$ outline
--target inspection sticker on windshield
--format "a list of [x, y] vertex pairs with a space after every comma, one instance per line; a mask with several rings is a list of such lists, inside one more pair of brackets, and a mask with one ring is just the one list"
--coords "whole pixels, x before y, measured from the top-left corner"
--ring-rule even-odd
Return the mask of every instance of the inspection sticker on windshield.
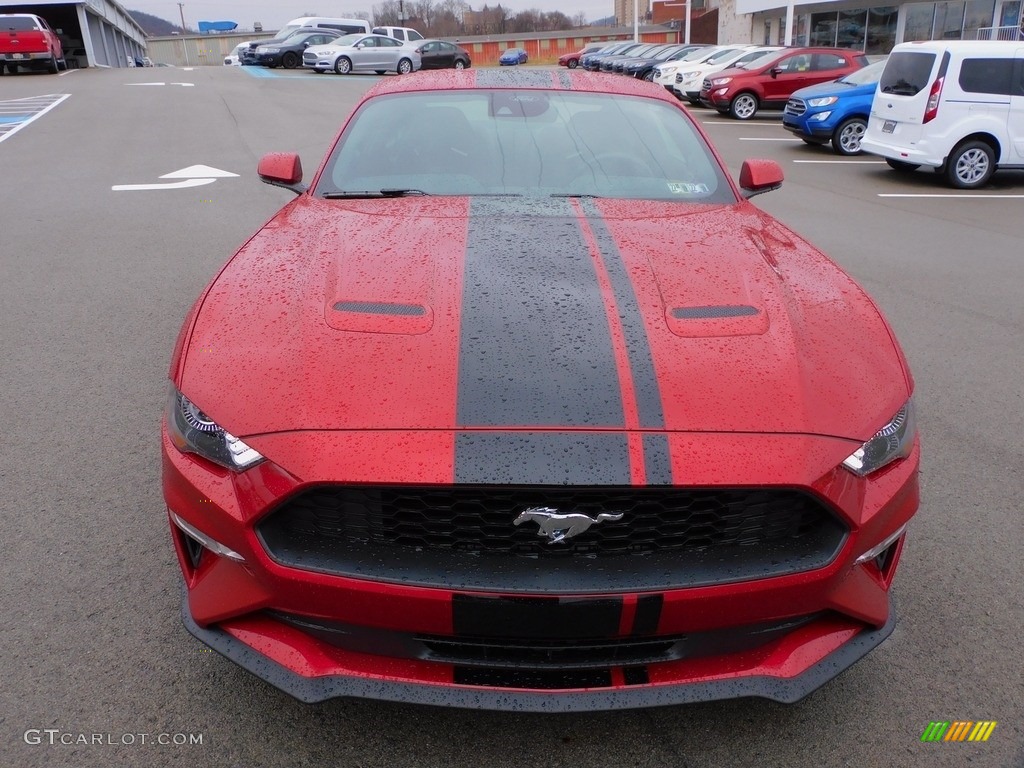
[[676, 195], [707, 195], [710, 191], [707, 185], [702, 183], [680, 182], [671, 181], [666, 183], [670, 192]]

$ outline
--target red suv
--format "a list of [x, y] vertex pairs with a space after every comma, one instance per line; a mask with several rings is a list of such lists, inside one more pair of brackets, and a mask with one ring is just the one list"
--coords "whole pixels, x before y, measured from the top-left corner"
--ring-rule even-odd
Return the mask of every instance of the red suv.
[[715, 73], [704, 79], [700, 93], [700, 103], [741, 120], [751, 119], [760, 109], [782, 110], [790, 96], [797, 90], [812, 85], [837, 79], [865, 66], [869, 62], [863, 53], [846, 49], [808, 47], [804, 48], [788, 48], [767, 53], [762, 57], [744, 65]]

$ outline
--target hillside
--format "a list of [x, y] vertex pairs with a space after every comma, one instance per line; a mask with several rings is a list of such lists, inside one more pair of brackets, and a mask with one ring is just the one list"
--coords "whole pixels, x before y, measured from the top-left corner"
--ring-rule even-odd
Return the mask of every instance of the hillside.
[[142, 28], [145, 32], [147, 36], [164, 36], [183, 31], [180, 26], [153, 15], [141, 11], [133, 10], [127, 11], [131, 16]]

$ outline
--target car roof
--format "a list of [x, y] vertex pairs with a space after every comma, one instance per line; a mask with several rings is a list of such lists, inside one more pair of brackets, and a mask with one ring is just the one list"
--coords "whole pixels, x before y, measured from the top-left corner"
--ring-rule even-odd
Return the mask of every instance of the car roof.
[[650, 83], [632, 78], [610, 78], [606, 73], [588, 72], [579, 70], [511, 69], [486, 68], [477, 70], [437, 70], [423, 71], [401, 77], [382, 79], [365, 94], [367, 98], [378, 95], [434, 90], [505, 89], [557, 90], [644, 96], [664, 100], [673, 104], [679, 103], [662, 89], [652, 88]]
[[958, 52], [962, 54], [995, 53], [1005, 56], [1012, 56], [1015, 51], [1022, 48], [1022, 43], [1018, 41], [955, 40], [935, 40], [931, 41], [907, 42], [899, 44], [892, 50], [901, 52], [917, 50], [926, 50], [932, 52], [941, 52], [947, 50]]

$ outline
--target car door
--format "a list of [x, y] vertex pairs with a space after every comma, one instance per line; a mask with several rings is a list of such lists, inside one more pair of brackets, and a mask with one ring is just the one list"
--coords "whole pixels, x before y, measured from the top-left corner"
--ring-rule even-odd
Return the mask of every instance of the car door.
[[1012, 160], [1013, 164], [1024, 164], [1024, 48], [1018, 48], [1015, 54], [1015, 60], [1014, 71], [1011, 88], [1008, 124], [1008, 135], [1014, 149], [1014, 156]]
[[381, 64], [376, 68], [383, 69], [395, 70], [399, 59], [403, 52], [403, 45], [401, 41], [389, 37], [387, 38], [379, 38], [377, 41]]
[[792, 54], [784, 57], [768, 70], [768, 75], [763, 84], [765, 102], [785, 102], [794, 91], [808, 84], [807, 80], [810, 76], [812, 58], [812, 54], [804, 52]]
[[425, 44], [420, 47], [422, 64], [422, 69], [435, 69], [444, 67], [442, 43], [434, 41]]
[[384, 68], [380, 62], [381, 53], [377, 46], [379, 40], [384, 38], [378, 38], [371, 36], [367, 36], [356, 42], [352, 49], [351, 56], [354, 69], [380, 69]]
[[811, 68], [806, 85], [812, 85], [835, 80], [848, 73], [851, 64], [842, 54], [826, 53], [813, 54]]
[[437, 52], [437, 61], [436, 66], [446, 68], [450, 68], [454, 66], [456, 47], [451, 44], [443, 42], [439, 42]]

